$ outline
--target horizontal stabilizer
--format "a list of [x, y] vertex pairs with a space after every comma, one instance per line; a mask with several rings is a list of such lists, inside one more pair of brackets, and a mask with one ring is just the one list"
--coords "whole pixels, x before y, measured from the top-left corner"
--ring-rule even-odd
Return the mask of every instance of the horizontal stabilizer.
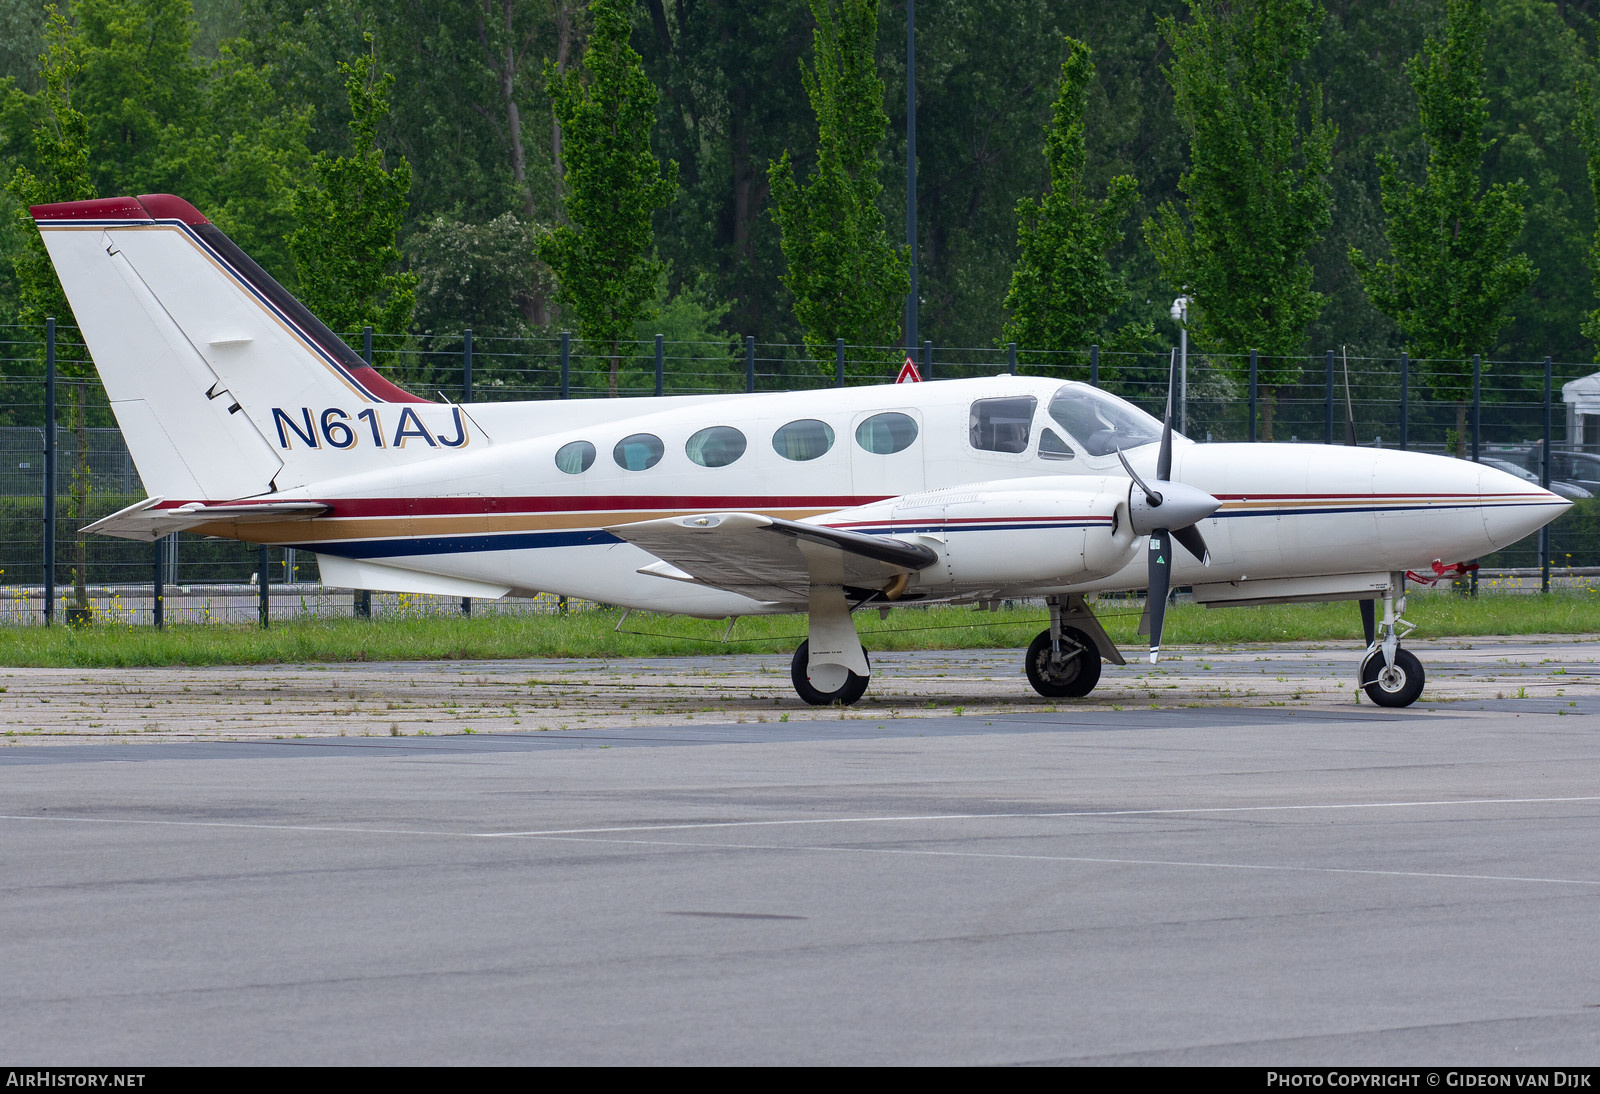
[[322, 502], [256, 502], [247, 500], [212, 504], [192, 503], [170, 508], [159, 508], [164, 498], [153, 496], [84, 527], [83, 531], [150, 543], [171, 533], [221, 521], [242, 524], [312, 518], [327, 512], [330, 507]]
[[750, 513], [710, 513], [641, 522], [607, 528], [610, 533], [645, 550], [662, 560], [639, 569], [641, 573], [732, 591], [764, 602], [805, 603], [813, 583], [883, 589], [937, 561], [938, 555], [930, 547], [901, 540]]

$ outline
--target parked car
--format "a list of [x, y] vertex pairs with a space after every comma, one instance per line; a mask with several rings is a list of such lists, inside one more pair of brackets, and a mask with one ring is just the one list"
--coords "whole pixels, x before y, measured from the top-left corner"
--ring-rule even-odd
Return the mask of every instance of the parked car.
[[[1537, 484], [1541, 477], [1514, 461], [1496, 457], [1480, 457], [1479, 463], [1514, 475], [1527, 481]], [[1553, 492], [1572, 501], [1594, 497], [1592, 490], [1576, 483], [1552, 480], [1548, 488]], [[1572, 456], [1567, 453], [1552, 453], [1552, 474], [1554, 475], [1557, 462], [1562, 456]]]

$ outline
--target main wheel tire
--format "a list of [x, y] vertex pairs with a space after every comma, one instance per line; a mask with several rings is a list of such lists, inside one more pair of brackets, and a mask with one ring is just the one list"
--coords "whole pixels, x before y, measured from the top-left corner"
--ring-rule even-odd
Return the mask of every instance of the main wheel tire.
[[[848, 706], [858, 701], [867, 689], [869, 678], [837, 665], [821, 665], [814, 680], [809, 667], [809, 640], [802, 642], [796, 650], [791, 663], [791, 679], [796, 692], [809, 705], [824, 706], [836, 704]], [[863, 658], [867, 657], [867, 650], [862, 646]]]
[[1376, 651], [1363, 662], [1360, 676], [1362, 686], [1370, 700], [1380, 706], [1396, 708], [1409, 706], [1421, 695], [1425, 682], [1425, 673], [1418, 659], [1407, 650], [1396, 649], [1393, 666], [1386, 667], [1381, 651]]
[[1096, 685], [1101, 675], [1102, 663], [1098, 649], [1092, 639], [1083, 631], [1070, 627], [1063, 627], [1061, 633], [1063, 656], [1059, 663], [1052, 663], [1052, 644], [1049, 630], [1042, 631], [1029, 647], [1025, 662], [1029, 682], [1040, 695], [1050, 698], [1086, 696]]

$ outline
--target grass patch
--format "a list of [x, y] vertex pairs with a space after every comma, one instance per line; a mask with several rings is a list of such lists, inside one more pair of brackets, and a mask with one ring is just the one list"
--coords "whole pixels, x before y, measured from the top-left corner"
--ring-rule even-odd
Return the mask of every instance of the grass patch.
[[[376, 620], [317, 619], [277, 622], [268, 631], [246, 624], [174, 624], [159, 632], [151, 627], [112, 625], [81, 627], [0, 626], [0, 665], [26, 667], [106, 667], [482, 659], [663, 656], [712, 653], [789, 652], [806, 634], [802, 616], [748, 617], [739, 621], [728, 644], [720, 641], [727, 623], [634, 612], [617, 633], [618, 610], [582, 612], [385, 618]], [[1423, 637], [1600, 632], [1600, 594], [1564, 593], [1546, 596], [1505, 594], [1470, 598], [1448, 594], [1413, 595], [1407, 614]], [[1168, 612], [1165, 644], [1227, 645], [1254, 642], [1307, 641], [1360, 642], [1360, 617], [1354, 604], [1346, 602], [1212, 610], [1181, 603]], [[1048, 621], [1040, 608], [977, 613], [967, 608], [894, 608], [886, 621], [867, 611], [856, 618], [869, 651], [894, 650], [1023, 647]], [[1135, 650], [1146, 642], [1135, 634], [1142, 605], [1138, 600], [1102, 600], [1097, 615], [1118, 645]]]

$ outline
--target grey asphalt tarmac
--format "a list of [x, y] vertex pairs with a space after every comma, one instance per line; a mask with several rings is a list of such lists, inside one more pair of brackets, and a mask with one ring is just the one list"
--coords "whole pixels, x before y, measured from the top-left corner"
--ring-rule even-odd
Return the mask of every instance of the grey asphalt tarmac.
[[[1264, 698], [979, 711], [983, 687], [944, 683], [963, 707], [743, 723], [708, 712], [562, 731], [390, 735], [388, 713], [349, 713], [322, 736], [237, 735], [0, 749], [0, 1061], [16, 1065], [593, 1063], [1011, 1063], [1575, 1065], [1600, 1063], [1600, 762], [1593, 644], [1521, 642], [1494, 647], [1497, 682], [1399, 712], [1317, 695], [1314, 681], [1348, 672], [1348, 650], [1280, 658], [1308, 700]], [[649, 675], [649, 664], [589, 665], [592, 689]], [[128, 717], [153, 695], [142, 679], [104, 717]], [[50, 699], [31, 675], [0, 701]], [[992, 670], [1016, 675], [1009, 653]]]

